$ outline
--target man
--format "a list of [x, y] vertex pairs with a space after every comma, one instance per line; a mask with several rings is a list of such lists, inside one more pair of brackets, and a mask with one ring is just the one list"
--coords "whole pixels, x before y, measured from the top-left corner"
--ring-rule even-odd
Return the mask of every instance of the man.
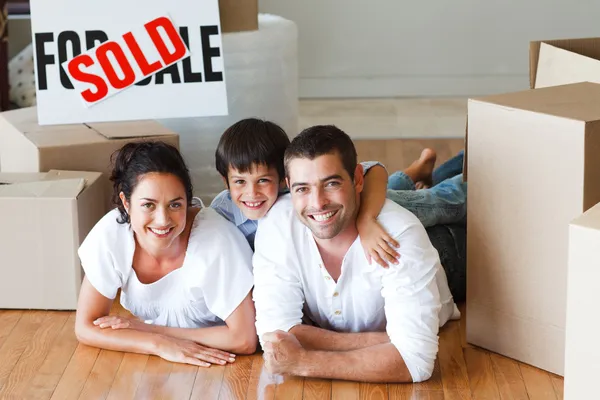
[[[304, 131], [294, 139], [285, 154], [286, 183], [290, 189], [290, 195], [281, 196], [259, 225], [255, 240], [254, 272], [255, 278], [254, 298], [257, 315], [256, 326], [265, 354], [265, 364], [270, 373], [371, 382], [418, 382], [430, 379], [438, 349], [438, 329], [450, 319], [459, 317], [436, 251], [431, 244], [423, 226], [413, 214], [387, 199], [377, 221], [402, 245], [402, 255], [398, 264], [386, 269], [368, 262], [361, 248], [356, 222], [363, 182], [362, 166], [357, 163], [356, 151], [350, 137], [334, 126], [315, 126]], [[317, 326], [302, 323], [304, 318]]]

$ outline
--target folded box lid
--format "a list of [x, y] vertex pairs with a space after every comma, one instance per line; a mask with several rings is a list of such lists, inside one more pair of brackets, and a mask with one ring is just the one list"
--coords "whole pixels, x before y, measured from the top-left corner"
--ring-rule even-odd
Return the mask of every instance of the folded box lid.
[[530, 42], [530, 49], [529, 53], [530, 57], [530, 87], [535, 89], [536, 85], [538, 68], [540, 54], [540, 50], [543, 44], [587, 57], [595, 59], [600, 59], [600, 38], [573, 38], [571, 39], [545, 40], [541, 41], [534, 41]]
[[587, 122], [600, 120], [600, 84], [588, 82], [582, 82], [571, 84], [510, 93], [474, 98], [469, 100], [469, 103], [478, 101], [506, 107], [525, 110], [570, 119]]
[[39, 148], [105, 142], [106, 140], [144, 137], [165, 136], [169, 135], [176, 136], [176, 134], [159, 123], [151, 120], [80, 124], [73, 124], [42, 126], [38, 124], [36, 106], [3, 112], [0, 114], [2, 118], [20, 132]]
[[571, 225], [598, 230], [600, 230], [600, 203], [591, 208], [581, 215], [575, 218], [571, 223]]
[[94, 172], [62, 171], [52, 170], [47, 173], [0, 173], [0, 198], [67, 198], [71, 199], [75, 198], [102, 174]]

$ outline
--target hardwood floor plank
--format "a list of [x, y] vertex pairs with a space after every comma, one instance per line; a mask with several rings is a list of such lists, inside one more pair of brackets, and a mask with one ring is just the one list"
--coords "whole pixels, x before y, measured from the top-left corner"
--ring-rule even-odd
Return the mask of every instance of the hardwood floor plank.
[[139, 384], [136, 392], [134, 398], [139, 400], [155, 398], [157, 393], [162, 390], [169, 378], [174, 365], [174, 364], [156, 356], [149, 356], [145, 368], [144, 373]]
[[557, 398], [549, 373], [525, 364], [520, 364], [520, 369], [530, 400], [555, 400]]
[[558, 400], [563, 400], [564, 396], [564, 378], [560, 376], [553, 374], [549, 373], [555, 392], [556, 396]]
[[323, 379], [305, 379], [304, 383], [304, 387], [303, 398], [306, 400], [327, 400], [331, 399], [332, 395], [332, 381]]
[[175, 364], [165, 385], [162, 389], [156, 393], [163, 399], [189, 399], [191, 396], [197, 374], [198, 367], [186, 364]]
[[11, 398], [17, 399], [24, 398], [24, 395], [30, 387], [30, 383], [42, 365], [50, 350], [55, 339], [65, 324], [69, 316], [68, 313], [60, 312], [47, 312], [43, 321], [32, 337], [30, 342], [24, 350], [19, 360], [15, 365], [0, 392], [0, 399]]
[[381, 400], [388, 399], [388, 387], [386, 384], [362, 383], [359, 384], [359, 400]]
[[286, 399], [295, 400], [299, 400], [303, 399], [304, 393], [304, 386], [305, 380], [301, 377], [286, 377], [283, 382], [278, 384], [275, 388], [275, 399], [282, 400], [288, 400]]
[[29, 384], [29, 388], [24, 397], [28, 399], [46, 400], [50, 399], [57, 386], [79, 343], [74, 335], [75, 313], [70, 313], [69, 317], [54, 341], [43, 363]]
[[0, 349], [6, 339], [10, 334], [19, 321], [23, 315], [23, 311], [19, 310], [0, 310]]
[[117, 372], [123, 359], [123, 353], [109, 350], [101, 350], [80, 394], [79, 399], [83, 400], [90, 399], [105, 399], [108, 395], [112, 386]]
[[518, 362], [494, 353], [490, 353], [494, 373], [498, 387], [501, 399], [504, 400], [528, 400], [529, 398], [521, 373]]
[[226, 366], [212, 366], [208, 368], [198, 368], [191, 396], [191, 400], [218, 399], [223, 382], [226, 369]]
[[53, 400], [65, 400], [78, 399], [81, 392], [100, 352], [100, 349], [82, 344], [78, 345], [61, 377], [51, 398]]
[[356, 382], [342, 381], [332, 381], [332, 400], [358, 400], [360, 397], [360, 384]]
[[496, 381], [492, 364], [489, 353], [476, 348], [467, 348], [463, 350], [467, 368], [472, 396], [476, 399], [480, 399], [485, 400], [489, 399], [494, 400], [500, 399], [499, 389]]
[[467, 390], [450, 390], [444, 389], [444, 395], [445, 400], [477, 400], [477, 399], [471, 396], [471, 392]]
[[139, 385], [142, 380], [149, 357], [148, 355], [128, 353], [124, 355], [118, 369], [114, 380], [107, 396], [107, 400], [127, 400], [134, 399]]
[[470, 390], [469, 382], [469, 378], [460, 339], [459, 325], [457, 321], [450, 321], [439, 331], [439, 343], [440, 343], [438, 355], [442, 377], [442, 383], [444, 390]]
[[219, 396], [219, 399], [228, 400], [236, 400], [245, 399], [248, 390], [251, 370], [253, 361], [252, 356], [237, 356], [235, 362], [226, 366], [222, 384]]
[[3, 360], [0, 364], [0, 389], [4, 386], [14, 367], [16, 365], [35, 334], [47, 316], [47, 313], [42, 311], [25, 311], [22, 316], [7, 336], [0, 350], [0, 360]]
[[[276, 391], [278, 387], [277, 383], [273, 381], [269, 378], [270, 375], [264, 367], [264, 360], [261, 354], [256, 354], [252, 356], [252, 368], [250, 372], [250, 376], [247, 396], [247, 400], [272, 400], [276, 398]], [[301, 398], [301, 391], [300, 393], [300, 400]]]

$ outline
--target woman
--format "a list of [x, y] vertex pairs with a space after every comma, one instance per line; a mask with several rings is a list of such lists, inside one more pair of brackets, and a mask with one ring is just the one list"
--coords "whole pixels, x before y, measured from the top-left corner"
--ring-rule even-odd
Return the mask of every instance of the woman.
[[[255, 314], [251, 294], [253, 280], [251, 263], [252, 251], [241, 232], [210, 208], [202, 208], [200, 200], [192, 197], [191, 177], [183, 159], [176, 148], [161, 142], [128, 143], [118, 152], [111, 177], [116, 208], [105, 215], [95, 226], [83, 242], [78, 252], [86, 276], [80, 290], [75, 329], [78, 340], [85, 344], [106, 349], [157, 355], [170, 361], [206, 366], [235, 361], [235, 354], [252, 354], [256, 348]], [[108, 315], [119, 288], [121, 305], [139, 319]]]

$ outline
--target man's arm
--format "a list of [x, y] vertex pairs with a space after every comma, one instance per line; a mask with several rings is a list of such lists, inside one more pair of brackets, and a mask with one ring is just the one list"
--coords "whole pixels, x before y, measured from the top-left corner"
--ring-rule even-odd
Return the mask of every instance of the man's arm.
[[320, 377], [326, 379], [333, 379], [370, 382], [395, 382], [399, 383], [412, 382], [412, 377], [404, 361], [393, 344], [387, 343], [351, 351], [341, 352], [309, 351], [296, 367], [295, 375], [307, 377]]
[[295, 335], [304, 348], [308, 350], [337, 351], [349, 351], [386, 343], [390, 343], [389, 336], [384, 332], [346, 333], [342, 333], [331, 331], [308, 325], [297, 325], [288, 331]]
[[254, 283], [253, 298], [256, 311], [256, 329], [260, 343], [263, 345], [263, 335], [277, 330], [288, 331], [295, 326], [302, 323], [304, 300], [304, 294], [300, 279], [300, 272], [292, 237], [290, 237], [290, 228], [282, 219], [292, 217], [291, 214], [287, 215], [281, 210], [277, 210], [277, 217], [272, 210], [261, 220], [255, 238], [255, 252], [253, 258]]

